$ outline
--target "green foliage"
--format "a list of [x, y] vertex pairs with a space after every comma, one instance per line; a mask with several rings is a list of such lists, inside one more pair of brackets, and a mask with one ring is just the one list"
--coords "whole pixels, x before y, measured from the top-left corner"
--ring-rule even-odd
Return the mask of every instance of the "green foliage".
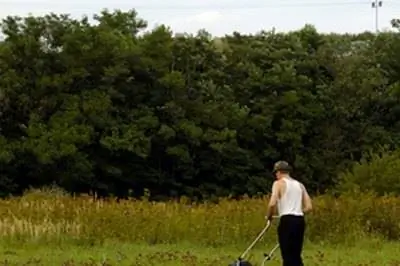
[[356, 162], [350, 170], [343, 173], [340, 176], [339, 190], [343, 192], [356, 191], [368, 192], [369, 191], [375, 192], [381, 196], [388, 193], [398, 195], [400, 194], [400, 179], [399, 175], [400, 171], [400, 149], [393, 152], [388, 152], [384, 149], [381, 153], [371, 152], [364, 157], [360, 162]]
[[[275, 160], [286, 159], [294, 165], [295, 175], [308, 186], [310, 192], [322, 192], [335, 186], [338, 181], [337, 174], [361, 159], [361, 154], [386, 144], [394, 151], [400, 142], [399, 104], [400, 90], [398, 33], [346, 35], [321, 34], [311, 25], [292, 33], [261, 32], [255, 35], [232, 34], [216, 39], [203, 30], [194, 35], [176, 35], [165, 25], [146, 31], [147, 23], [133, 10], [126, 12], [105, 10], [94, 16], [97, 25], [89, 24], [89, 18], [73, 19], [66, 15], [49, 14], [41, 17], [7, 17], [0, 25], [5, 38], [0, 44], [0, 189], [3, 195], [20, 194], [26, 189], [55, 183], [71, 193], [92, 192], [105, 196], [109, 194], [140, 197], [148, 188], [153, 198], [187, 196], [195, 198], [252, 195], [268, 192], [273, 179], [269, 173]], [[394, 191], [392, 186], [378, 188], [380, 192]], [[393, 161], [393, 170], [385, 170], [387, 174], [394, 174], [396, 167]], [[367, 183], [375, 183], [373, 174]]]

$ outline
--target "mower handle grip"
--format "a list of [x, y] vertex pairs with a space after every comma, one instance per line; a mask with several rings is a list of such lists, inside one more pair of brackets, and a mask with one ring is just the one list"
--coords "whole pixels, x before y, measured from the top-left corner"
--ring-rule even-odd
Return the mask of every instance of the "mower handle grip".
[[281, 217], [276, 215], [271, 217], [273, 218], [271, 219], [270, 221], [266, 215], [265, 218], [267, 221], [267, 223], [271, 221], [273, 219], [277, 219]]

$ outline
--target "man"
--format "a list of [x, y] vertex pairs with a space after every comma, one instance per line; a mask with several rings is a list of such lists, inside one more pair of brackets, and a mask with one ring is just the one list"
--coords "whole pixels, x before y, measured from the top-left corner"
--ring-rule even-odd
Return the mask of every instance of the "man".
[[266, 218], [270, 221], [275, 210], [277, 207], [280, 218], [280, 221], [278, 227], [278, 238], [283, 262], [283, 266], [303, 266], [302, 255], [303, 242], [305, 229], [305, 224], [304, 213], [311, 211], [312, 205], [310, 197], [304, 185], [290, 176], [291, 166], [285, 161], [279, 161], [274, 164], [273, 172], [276, 177], [272, 187], [272, 194], [268, 206]]

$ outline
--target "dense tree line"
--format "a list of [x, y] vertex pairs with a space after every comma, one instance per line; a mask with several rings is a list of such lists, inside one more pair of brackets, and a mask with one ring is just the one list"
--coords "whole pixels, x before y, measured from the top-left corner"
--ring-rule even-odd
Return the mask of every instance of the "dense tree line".
[[155, 196], [192, 196], [201, 197], [268, 193], [272, 181], [271, 168], [275, 160], [284, 159], [294, 164], [295, 176], [308, 185], [312, 192], [322, 192], [335, 186], [339, 173], [361, 159], [364, 153], [384, 145], [393, 150], [400, 144], [400, 44], [398, 31], [376, 35], [368, 32], [356, 35], [319, 34], [311, 25], [290, 33], [264, 32], [254, 35], [236, 33], [216, 39], [203, 30], [196, 35], [174, 35], [165, 25], [146, 32], [146, 23], [133, 11], [105, 11], [94, 17], [96, 24], [90, 24], [88, 18], [73, 19], [68, 16], [51, 14], [41, 17], [7, 17], [1, 25], [5, 38], [0, 44], [0, 190], [3, 195], [22, 193], [27, 188], [55, 184], [75, 193], [94, 191], [105, 194], [140, 196], [146, 188]]

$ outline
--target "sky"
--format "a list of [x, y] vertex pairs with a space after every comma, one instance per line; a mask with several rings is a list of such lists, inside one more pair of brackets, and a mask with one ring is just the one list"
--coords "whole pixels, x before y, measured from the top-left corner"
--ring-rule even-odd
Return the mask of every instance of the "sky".
[[[110, 10], [117, 9], [123, 10], [136, 9], [139, 17], [147, 21], [150, 29], [157, 25], [163, 24], [168, 26], [175, 32], [195, 33], [203, 28], [214, 36], [222, 36], [236, 31], [242, 33], [256, 33], [262, 30], [268, 31], [273, 29], [286, 32], [300, 29], [306, 24], [313, 24], [319, 32], [354, 33], [369, 31], [375, 31], [376, 21], [376, 9], [372, 8], [372, 0], [196, 0], [86, 0], [0, 0], [0, 19], [10, 15], [26, 16], [30, 13], [34, 15], [43, 15], [51, 12], [58, 13], [67, 13], [74, 17], [79, 18], [83, 15], [91, 16], [105, 8]], [[378, 29], [382, 31], [390, 29], [390, 20], [394, 18], [400, 18], [400, 0], [382, 0], [382, 7], [378, 8]]]

